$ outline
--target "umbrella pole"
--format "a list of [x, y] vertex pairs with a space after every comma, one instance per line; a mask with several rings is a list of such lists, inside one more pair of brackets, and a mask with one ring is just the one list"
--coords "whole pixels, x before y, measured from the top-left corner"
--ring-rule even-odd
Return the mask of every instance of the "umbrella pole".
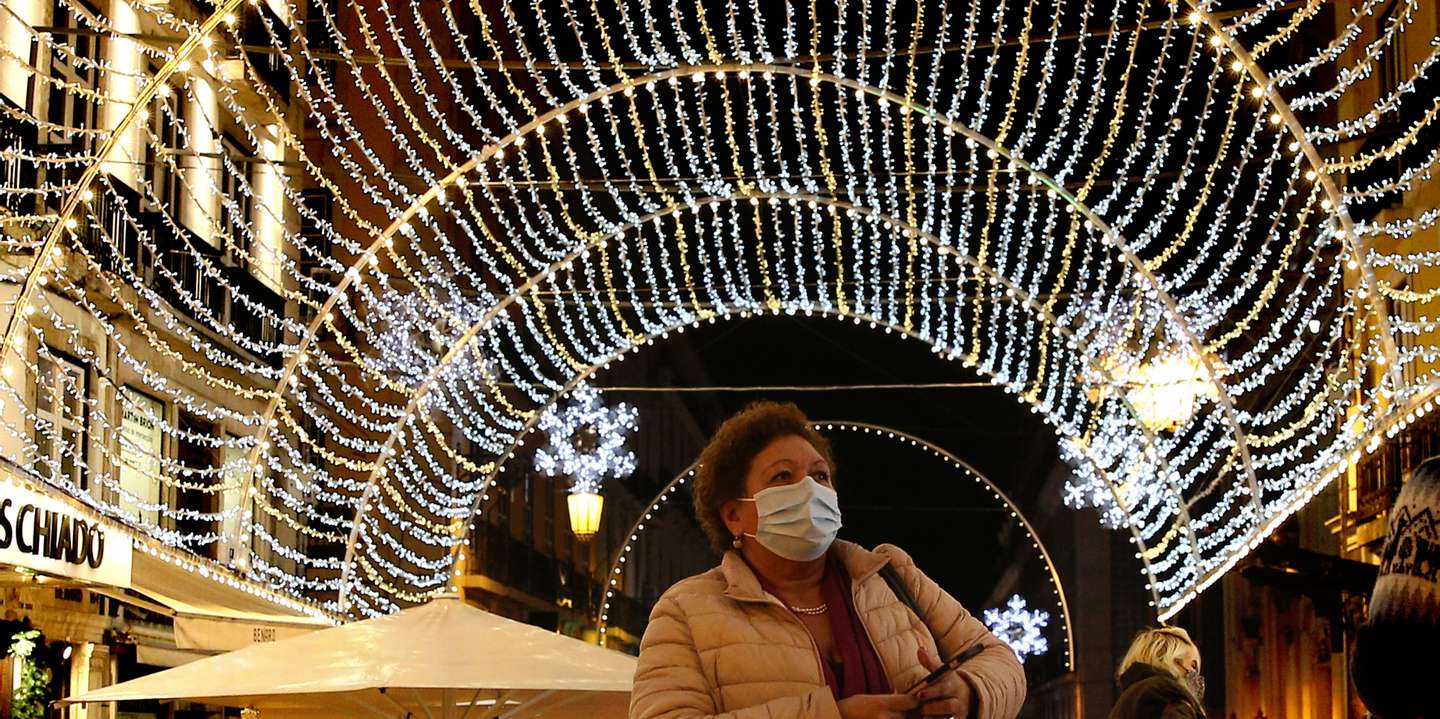
[[425, 715], [427, 719], [435, 719], [434, 715], [432, 714], [419, 693], [414, 687], [407, 687], [414, 698], [416, 703]]
[[[386, 713], [372, 705], [356, 697], [338, 693], [335, 697], [366, 711], [370, 712], [381, 719], [392, 719], [392, 715]], [[397, 709], [402, 712], [401, 719], [404, 719], [410, 713], [402, 706], [396, 704]], [[381, 696], [389, 699], [383, 690], [379, 690]]]
[[541, 704], [554, 691], [545, 691], [507, 713], [499, 719], [514, 719], [519, 716], [522, 711], [533, 708], [534, 713], [529, 715], [527, 719], [537, 719], [546, 713], [583, 699], [584, 693], [576, 692], [568, 696], [563, 696], [557, 701], [548, 705]]
[[[541, 704], [555, 691], [547, 690], [541, 692], [529, 700], [500, 716], [498, 719], [512, 719], [528, 708]], [[569, 702], [560, 702], [563, 704]]]
[[[470, 699], [468, 704], [460, 715], [459, 719], [466, 719], [474, 708], [479, 697], [484, 690], [485, 689], [481, 688], [476, 690]], [[497, 694], [497, 703], [500, 701]]]
[[[400, 713], [401, 719], [410, 719], [413, 713], [403, 705], [389, 695], [387, 688], [378, 689], [381, 696], [391, 703]], [[425, 708], [422, 703], [421, 707], [428, 717], [429, 715], [428, 709]]]
[[504, 709], [505, 703], [508, 699], [511, 693], [505, 691], [497, 692], [494, 705], [485, 713], [481, 717], [481, 719], [496, 719]]

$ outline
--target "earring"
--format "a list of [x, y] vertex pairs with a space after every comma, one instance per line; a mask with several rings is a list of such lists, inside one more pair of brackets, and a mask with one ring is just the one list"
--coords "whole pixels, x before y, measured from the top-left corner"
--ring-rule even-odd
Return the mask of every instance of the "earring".
[[732, 547], [737, 550], [742, 548], [742, 538], [740, 535], [736, 535], [732, 541]]

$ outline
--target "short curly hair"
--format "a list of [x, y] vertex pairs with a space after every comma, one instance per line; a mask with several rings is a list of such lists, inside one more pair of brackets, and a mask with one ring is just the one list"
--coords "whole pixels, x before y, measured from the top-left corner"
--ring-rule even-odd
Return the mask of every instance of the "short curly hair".
[[692, 493], [695, 513], [713, 548], [720, 555], [731, 548], [732, 537], [722, 518], [722, 509], [727, 502], [740, 498], [743, 494], [745, 478], [755, 457], [777, 439], [788, 436], [798, 436], [808, 441], [830, 466], [833, 480], [835, 465], [828, 440], [813, 427], [808, 417], [794, 404], [789, 402], [755, 401], [723, 422], [699, 456]]

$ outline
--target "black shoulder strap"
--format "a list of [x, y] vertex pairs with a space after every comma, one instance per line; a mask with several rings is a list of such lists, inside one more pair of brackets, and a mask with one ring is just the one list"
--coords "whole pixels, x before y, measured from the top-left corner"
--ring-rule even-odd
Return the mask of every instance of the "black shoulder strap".
[[905, 603], [928, 628], [928, 620], [918, 603], [900, 576], [894, 565], [887, 563], [879, 569], [879, 573], [899, 600]]

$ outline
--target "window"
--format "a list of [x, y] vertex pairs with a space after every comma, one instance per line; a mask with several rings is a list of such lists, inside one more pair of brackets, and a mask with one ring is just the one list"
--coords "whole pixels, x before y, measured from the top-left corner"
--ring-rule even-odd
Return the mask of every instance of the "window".
[[81, 365], [52, 351], [40, 353], [37, 363], [36, 412], [38, 419], [35, 428], [35, 439], [43, 473], [55, 480], [83, 490], [87, 489], [87, 477], [84, 464], [87, 414], [85, 400], [88, 396], [87, 373]]
[[165, 421], [165, 406], [161, 401], [132, 388], [126, 387], [120, 390], [122, 421], [119, 452], [120, 460], [119, 475], [120, 495], [117, 502], [123, 512], [131, 519], [142, 525], [155, 525], [157, 520], [164, 451], [163, 428]]
[[[98, 39], [76, 13], [78, 8], [92, 17], [96, 14], [75, 0], [60, 0], [54, 3], [50, 45], [36, 45], [47, 56], [36, 61], [38, 66], [48, 65], [48, 75], [60, 82], [33, 81], [46, 102], [43, 114], [46, 121], [65, 128], [93, 128], [95, 120], [93, 116], [95, 101], [83, 95], [67, 91], [61, 83], [92, 89], [96, 88], [96, 67], [92, 64], [95, 59]], [[49, 130], [44, 141], [50, 144], [70, 144], [79, 138], [59, 128]]]
[[[1404, 33], [1397, 32], [1378, 56], [1376, 79], [1379, 85], [1377, 89], [1379, 95], [1383, 96], [1395, 90], [1405, 79], [1403, 70], [1406, 66], [1403, 61], [1404, 43]], [[1377, 38], [1383, 35], [1396, 20], [1396, 14], [1403, 4], [1395, 0], [1390, 0], [1375, 16]], [[1398, 128], [1400, 124], [1399, 112], [1392, 111], [1384, 114], [1381, 119], [1381, 125], [1388, 128]]]
[[221, 169], [220, 185], [221, 193], [220, 233], [223, 241], [223, 250], [230, 263], [239, 266], [244, 266], [244, 258], [249, 251], [253, 200], [252, 194], [252, 154], [240, 140], [227, 132], [222, 141], [222, 146], [225, 159]]
[[179, 418], [179, 429], [177, 458], [180, 468], [180, 482], [175, 485], [170, 505], [179, 512], [173, 524], [187, 548], [202, 554], [210, 554], [218, 550], [218, 543], [206, 540], [217, 531], [219, 523], [212, 518], [219, 508], [220, 500], [217, 488], [220, 478], [215, 470], [216, 448], [214, 444], [214, 424], [182, 411]]
[[329, 190], [324, 188], [311, 188], [303, 191], [304, 212], [300, 215], [300, 236], [310, 252], [304, 253], [301, 262], [304, 267], [319, 267], [318, 257], [327, 257], [331, 255], [331, 224], [333, 220], [333, 197]]
[[[1387, 312], [1409, 328], [1418, 330], [1420, 317], [1417, 312], [1416, 302], [1385, 302], [1389, 307]], [[1399, 331], [1392, 334], [1395, 338], [1397, 352], [1403, 355], [1416, 350], [1421, 338], [1418, 332]], [[1418, 361], [1411, 361], [1404, 364], [1401, 370], [1403, 379], [1407, 386], [1414, 386], [1418, 382], [1417, 369]], [[1395, 291], [1408, 290], [1410, 284], [1408, 274], [1405, 279], [1394, 284]]]
[[306, 41], [313, 54], [319, 54], [316, 71], [333, 82], [337, 75], [337, 60], [324, 58], [332, 55], [338, 48], [333, 29], [327, 18], [337, 18], [339, 14], [338, 2], [334, 0], [307, 0], [305, 18], [301, 23]]
[[[166, 96], [156, 96], [149, 110], [149, 136], [146, 140], [145, 161], [145, 170], [150, 196], [144, 199], [157, 205], [156, 210], [167, 211], [176, 206], [182, 195], [181, 173], [177, 171], [179, 164], [175, 157], [187, 145], [181, 129], [188, 104], [173, 94]], [[158, 74], [158, 69], [151, 67], [151, 75]]]
[[555, 527], [555, 515], [559, 508], [559, 503], [556, 499], [559, 495], [558, 486], [559, 482], [549, 478], [541, 478], [544, 499], [536, 504], [543, 513], [543, 524], [540, 533], [539, 549], [554, 557], [556, 540]]
[[533, 500], [533, 488], [534, 474], [527, 472], [523, 481], [523, 510], [520, 517], [520, 539], [528, 545], [533, 541], [534, 518], [536, 511]]
[[257, 74], [273, 91], [282, 105], [290, 99], [289, 71], [283, 57], [278, 53], [256, 48], [287, 47], [291, 44], [291, 31], [288, 24], [280, 19], [267, 3], [251, 3], [250, 8], [244, 11], [241, 26], [242, 48], [248, 61], [254, 68]]
[[[0, 185], [7, 187], [35, 187], [36, 167], [24, 158], [34, 151], [36, 133], [35, 127], [17, 119], [0, 115]], [[33, 214], [33, 198], [17, 193], [9, 193], [0, 198], [0, 206], [15, 214]], [[7, 108], [11, 105], [1, 97], [0, 104]]]

